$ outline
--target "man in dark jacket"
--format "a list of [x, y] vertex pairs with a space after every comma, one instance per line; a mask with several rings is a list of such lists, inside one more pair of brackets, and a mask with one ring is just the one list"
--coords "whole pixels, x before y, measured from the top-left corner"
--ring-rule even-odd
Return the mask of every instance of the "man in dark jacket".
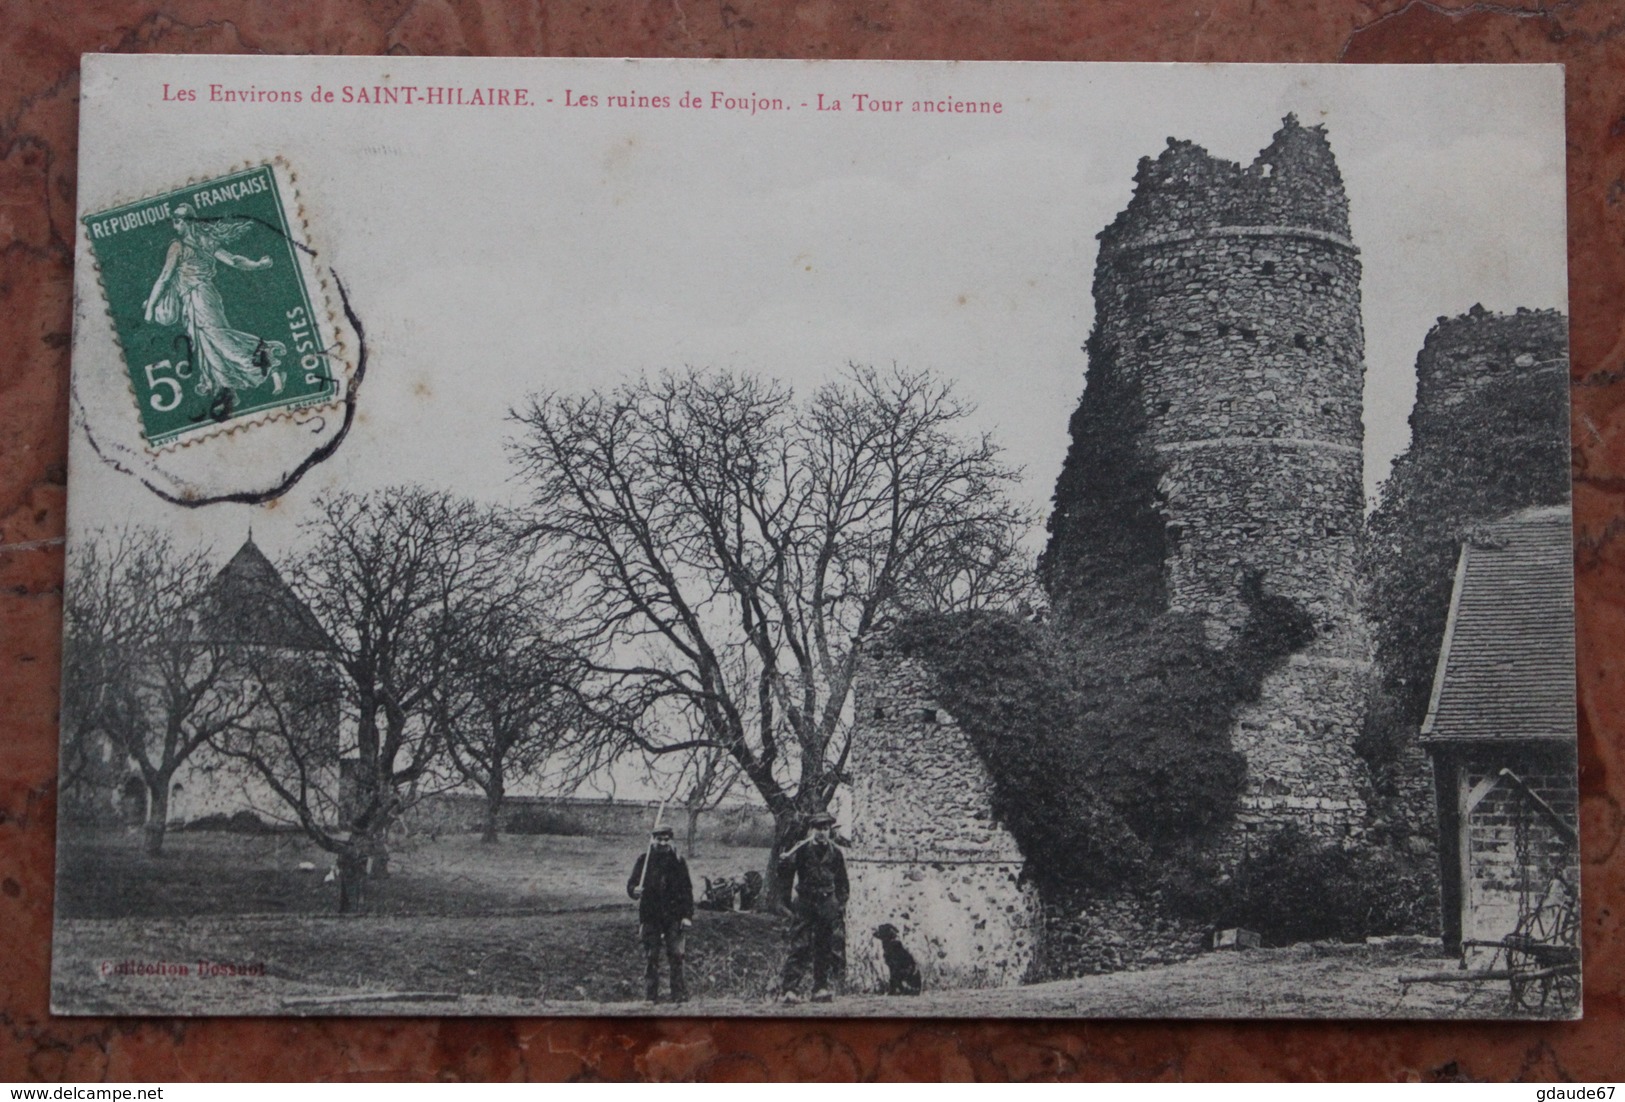
[[787, 888], [793, 881], [796, 889], [790, 950], [782, 976], [782, 998], [788, 1005], [802, 1001], [799, 988], [810, 962], [813, 975], [812, 1002], [830, 1002], [833, 996], [831, 987], [845, 976], [845, 936], [844, 911], [850, 891], [844, 857], [832, 836], [835, 820], [829, 813], [820, 813], [809, 819], [810, 835], [780, 856], [779, 873]]
[[663, 943], [669, 965], [671, 997], [674, 1003], [686, 1002], [687, 996], [683, 967], [687, 929], [691, 926], [694, 910], [692, 882], [685, 861], [674, 851], [672, 828], [660, 826], [652, 833], [649, 851], [637, 859], [627, 884], [627, 894], [639, 902], [641, 940], [646, 959], [646, 997], [651, 1002], [657, 1001], [659, 994], [659, 961]]

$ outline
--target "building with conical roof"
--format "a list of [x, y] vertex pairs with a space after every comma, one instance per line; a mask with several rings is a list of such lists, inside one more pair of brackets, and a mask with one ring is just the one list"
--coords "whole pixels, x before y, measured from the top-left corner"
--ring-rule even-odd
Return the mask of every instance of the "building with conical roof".
[[251, 530], [241, 547], [210, 582], [199, 599], [195, 630], [208, 641], [300, 651], [327, 651], [332, 644], [306, 604], [302, 602], [253, 539]]
[[[230, 712], [264, 689], [292, 692], [306, 704], [300, 721], [318, 727], [301, 735], [332, 741], [335, 779], [342, 726], [331, 642], [316, 618], [249, 534], [234, 555], [207, 583], [187, 607], [182, 630], [190, 633], [167, 658], [171, 676], [198, 663], [213, 663], [217, 673], [199, 673], [197, 684], [211, 695], [196, 702], [202, 711]], [[249, 811], [262, 820], [285, 817], [284, 805], [247, 764], [222, 758], [205, 743], [178, 765], [167, 787], [167, 801], [151, 796], [136, 764], [109, 741], [100, 753], [103, 778], [97, 786], [109, 791], [111, 815], [100, 809], [87, 812], [95, 819], [114, 818], [131, 825], [143, 824], [152, 814], [162, 814], [170, 825]], [[146, 678], [155, 700], [162, 675], [155, 667]], [[189, 656], [176, 666], [176, 653]], [[333, 777], [323, 781], [336, 788]]]

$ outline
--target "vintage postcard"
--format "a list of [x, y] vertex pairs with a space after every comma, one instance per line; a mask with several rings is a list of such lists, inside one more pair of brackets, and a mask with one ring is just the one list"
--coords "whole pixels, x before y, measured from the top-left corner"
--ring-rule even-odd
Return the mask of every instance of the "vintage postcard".
[[1365, 67], [108, 56], [84, 58], [53, 992], [56, 1013], [1572, 1019], [1581, 1014], [1562, 83], [1557, 67]]

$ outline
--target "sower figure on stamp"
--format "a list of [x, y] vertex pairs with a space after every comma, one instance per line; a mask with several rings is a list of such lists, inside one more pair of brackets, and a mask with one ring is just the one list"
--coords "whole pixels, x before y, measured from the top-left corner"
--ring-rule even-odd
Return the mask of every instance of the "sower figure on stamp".
[[260, 386], [268, 376], [273, 382], [273, 394], [282, 392], [286, 373], [281, 364], [287, 345], [230, 327], [217, 279], [218, 264], [246, 272], [270, 269], [274, 263], [268, 255], [253, 259], [227, 251], [224, 246], [246, 233], [256, 224], [247, 218], [200, 220], [189, 203], [176, 206], [172, 223], [177, 236], [167, 252], [164, 265], [151, 290], [142, 312], [145, 320], [164, 326], [180, 325], [185, 332], [198, 394], [209, 394], [223, 387], [243, 392]]
[[844, 978], [846, 952], [844, 913], [850, 888], [843, 854], [832, 838], [835, 818], [826, 812], [814, 815], [808, 822], [812, 833], [780, 857], [779, 873], [787, 888], [793, 880], [796, 892], [790, 950], [782, 977], [782, 1000], [789, 1005], [801, 1001], [800, 985], [810, 963], [813, 976], [812, 1002], [830, 1002], [833, 997], [832, 987]]
[[694, 906], [692, 883], [686, 863], [673, 848], [673, 829], [657, 825], [652, 833], [649, 851], [637, 859], [627, 884], [627, 894], [639, 902], [641, 941], [646, 960], [646, 997], [652, 1003], [659, 999], [660, 957], [663, 946], [669, 964], [671, 1000], [676, 1003], [686, 1002], [687, 996], [683, 967], [687, 929], [692, 925]]

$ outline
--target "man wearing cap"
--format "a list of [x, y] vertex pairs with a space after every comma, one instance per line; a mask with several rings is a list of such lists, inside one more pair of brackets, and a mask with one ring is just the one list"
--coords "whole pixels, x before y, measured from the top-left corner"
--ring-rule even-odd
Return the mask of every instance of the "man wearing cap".
[[843, 979], [845, 967], [845, 940], [844, 911], [850, 891], [843, 853], [833, 840], [834, 816], [822, 811], [809, 819], [810, 835], [781, 856], [779, 870], [787, 890], [793, 881], [796, 891], [790, 951], [785, 964], [782, 980], [783, 1002], [790, 1004], [801, 1002], [800, 985], [810, 962], [813, 975], [812, 1002], [831, 1002], [833, 985]]
[[627, 895], [638, 901], [641, 939], [646, 958], [646, 997], [651, 1002], [657, 1001], [659, 994], [659, 961], [663, 944], [670, 969], [671, 1000], [675, 1003], [686, 1002], [687, 995], [683, 966], [687, 928], [691, 927], [694, 910], [692, 883], [686, 862], [675, 852], [671, 827], [659, 826], [652, 833], [648, 852], [637, 859], [627, 884]]

